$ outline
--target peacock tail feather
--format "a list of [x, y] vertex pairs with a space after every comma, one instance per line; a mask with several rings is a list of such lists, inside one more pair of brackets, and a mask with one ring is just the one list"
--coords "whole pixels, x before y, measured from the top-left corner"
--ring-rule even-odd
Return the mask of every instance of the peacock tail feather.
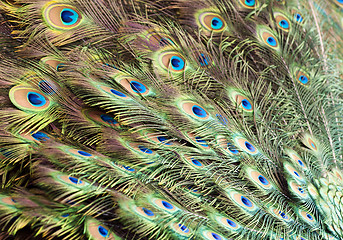
[[1, 0], [0, 8], [0, 239], [9, 240], [117, 240], [122, 239], [237, 240], [320, 240], [343, 239], [343, 142], [342, 138], [343, 104], [343, 4], [342, 0], [168, 0], [164, 1], [144, 0]]

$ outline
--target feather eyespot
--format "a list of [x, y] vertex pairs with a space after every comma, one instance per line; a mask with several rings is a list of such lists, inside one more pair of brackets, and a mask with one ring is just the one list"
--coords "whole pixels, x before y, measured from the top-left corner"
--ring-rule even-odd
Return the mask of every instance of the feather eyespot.
[[300, 173], [296, 170], [289, 164], [285, 163], [285, 167], [286, 169], [289, 173], [291, 175], [297, 180], [303, 181], [303, 178]]
[[162, 54], [161, 54], [159, 59], [162, 64], [162, 65], [164, 68], [176, 73], [184, 71], [186, 64], [185, 58], [180, 54], [176, 52], [166, 52]]
[[141, 215], [143, 216], [151, 219], [156, 217], [155, 213], [151, 210], [147, 208], [143, 207], [136, 207], [137, 212]]
[[202, 138], [198, 136], [196, 136], [192, 133], [187, 133], [187, 136], [190, 141], [197, 146], [201, 147], [203, 149], [210, 149], [210, 147], [207, 142], [207, 141]]
[[105, 114], [102, 112], [90, 109], [83, 109], [82, 112], [86, 118], [87, 118], [98, 124], [110, 127], [117, 127], [121, 126], [119, 124], [112, 116]]
[[0, 195], [0, 203], [3, 204], [10, 206], [11, 206], [15, 205], [17, 201], [13, 198], [8, 196], [2, 195]]
[[[151, 92], [147, 86], [141, 82], [135, 79], [129, 79], [123, 78], [125, 79], [121, 79], [119, 82], [127, 91], [134, 95], [141, 95], [145, 96], [149, 94]], [[115, 94], [114, 92], [111, 93]]]
[[73, 155], [78, 156], [76, 157], [89, 158], [94, 158], [94, 156], [92, 154], [82, 150], [76, 149], [69, 149], [68, 151]]
[[37, 141], [42, 142], [44, 142], [48, 140], [49, 139], [51, 138], [46, 134], [46, 133], [38, 131], [39, 132], [31, 133], [32, 138]]
[[279, 50], [279, 42], [277, 38], [275, 36], [271, 31], [266, 29], [262, 27], [260, 27], [259, 34], [260, 38], [264, 44], [271, 48], [276, 49], [274, 50]]
[[240, 4], [244, 7], [248, 9], [253, 9], [257, 6], [258, 2], [257, 0], [239, 0]]
[[299, 185], [292, 181], [289, 183], [292, 191], [297, 195], [302, 198], [306, 198], [307, 196], [307, 194], [304, 188], [303, 188]]
[[287, 17], [284, 15], [280, 13], [276, 12], [275, 14], [274, 12], [274, 17], [276, 21], [277, 25], [277, 27], [286, 32], [289, 32], [291, 25], [291, 24]]
[[343, 8], [343, 0], [334, 0], [334, 3], [340, 7]]
[[256, 207], [254, 203], [247, 197], [239, 193], [235, 192], [233, 192], [232, 194], [231, 192], [231, 197], [237, 205], [245, 209], [250, 211], [252, 210], [256, 210]]
[[117, 98], [126, 99], [130, 98], [127, 95], [117, 90], [110, 87], [104, 86], [99, 86], [101, 90], [102, 90], [107, 93], [111, 96], [115, 96]]
[[165, 147], [171, 147], [175, 145], [176, 144], [178, 144], [168, 136], [165, 134], [161, 132], [148, 132], [143, 135], [147, 138], [146, 139], [153, 143], [161, 145]]
[[310, 79], [309, 75], [306, 73], [300, 70], [298, 72], [297, 70], [296, 77], [296, 78], [300, 84], [305, 85], [307, 85], [309, 83]]
[[299, 166], [304, 169], [307, 169], [307, 167], [304, 161], [302, 160], [301, 159], [297, 154], [290, 152], [292, 153], [289, 153], [290, 158]]
[[225, 138], [220, 137], [218, 138], [217, 139], [217, 143], [223, 150], [231, 155], [235, 155], [239, 153], [239, 152], [235, 146], [231, 143], [226, 140]]
[[239, 137], [238, 137], [234, 139], [236, 140], [235, 141], [238, 147], [239, 147], [244, 151], [249, 154], [256, 155], [254, 154], [258, 154], [258, 151], [254, 145], [247, 140], [243, 138]]
[[82, 181], [77, 178], [71, 176], [65, 175], [60, 175], [58, 178], [64, 183], [71, 185], [75, 187], [83, 187], [89, 184], [85, 183], [87, 182]]
[[231, 229], [231, 230], [235, 230], [239, 228], [239, 225], [234, 221], [228, 218], [224, 217], [222, 217], [218, 216], [217, 218], [216, 216], [216, 221], [225, 227]]
[[206, 120], [209, 119], [209, 115], [210, 116], [206, 110], [201, 106], [193, 102], [183, 102], [181, 105], [183, 111], [188, 115], [196, 119], [202, 120]]
[[35, 111], [42, 111], [48, 109], [51, 104], [50, 100], [40, 92], [33, 88], [28, 87], [19, 85], [18, 86], [12, 87], [9, 92], [9, 96], [12, 103], [18, 108], [22, 110]]
[[199, 15], [199, 19], [201, 26], [205, 28], [206, 30], [216, 32], [214, 33], [222, 32], [226, 27], [226, 23], [222, 17], [218, 14], [209, 12], [204, 12]]
[[160, 33], [156, 32], [154, 30], [146, 36], [147, 40], [147, 44], [150, 50], [155, 51], [159, 49], [167, 46], [171, 46], [176, 45], [174, 42], [174, 40], [168, 35], [164, 33]]
[[174, 206], [174, 205], [167, 201], [162, 199], [154, 199], [153, 202], [154, 205], [159, 208], [168, 212], [174, 212], [178, 210], [179, 209]]
[[135, 169], [125, 165], [122, 165], [122, 169], [123, 168], [128, 171], [131, 172], [135, 172]]
[[75, 8], [72, 6], [65, 4], [52, 4], [46, 8], [43, 14], [44, 18], [51, 27], [56, 28], [54, 29], [67, 30], [72, 29], [76, 27], [81, 23], [82, 17], [81, 13]]
[[99, 222], [93, 219], [89, 219], [87, 222], [86, 227], [87, 225], [87, 233], [93, 238], [91, 239], [104, 240], [113, 240], [120, 239], [120, 238], [113, 234], [109, 229]]
[[314, 216], [307, 212], [300, 209], [299, 208], [299, 213], [300, 215], [303, 219], [304, 220], [307, 222], [311, 223], [315, 223], [315, 220]]
[[210, 60], [208, 56], [203, 53], [201, 53], [198, 57], [198, 61], [200, 64], [200, 66], [204, 68], [204, 67], [208, 67], [210, 64]]
[[270, 182], [264, 175], [257, 171], [249, 168], [247, 170], [248, 176], [250, 176], [255, 183], [256, 184], [261, 187], [265, 189], [271, 189], [272, 187], [271, 183]]
[[184, 235], [182, 236], [187, 236], [191, 234], [191, 230], [186, 226], [180, 223], [174, 223], [172, 224], [171, 225], [172, 229], [179, 234]]
[[188, 164], [195, 168], [201, 169], [204, 168], [205, 165], [200, 161], [193, 157], [185, 156], [184, 157], [185, 159]]
[[207, 231], [203, 231], [202, 233], [205, 238], [205, 239], [212, 240], [224, 240], [226, 239], [217, 233], [211, 231], [205, 230]]
[[247, 112], [252, 112], [254, 109], [253, 105], [250, 99], [249, 99], [243, 95], [242, 95], [237, 92], [233, 91], [231, 94], [231, 98], [236, 104], [238, 106], [244, 111]]

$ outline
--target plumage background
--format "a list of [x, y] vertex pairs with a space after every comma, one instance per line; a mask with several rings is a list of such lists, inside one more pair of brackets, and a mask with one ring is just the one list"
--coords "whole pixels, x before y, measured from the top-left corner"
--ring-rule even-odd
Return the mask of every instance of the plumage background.
[[343, 4], [342, 0], [142, 0], [1, 0], [0, 9], [0, 239], [104, 240], [131, 239], [208, 239], [212, 240], [247, 239], [309, 240], [330, 239], [343, 239], [343, 213], [342, 190], [343, 170], [342, 109]]

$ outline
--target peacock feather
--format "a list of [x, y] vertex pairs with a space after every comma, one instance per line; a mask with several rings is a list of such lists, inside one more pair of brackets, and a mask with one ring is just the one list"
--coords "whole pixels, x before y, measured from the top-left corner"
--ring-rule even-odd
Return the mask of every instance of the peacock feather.
[[0, 8], [0, 240], [117, 240], [122, 239], [237, 240], [320, 240], [343, 239], [343, 116], [343, 0], [158, 0], [1, 0]]

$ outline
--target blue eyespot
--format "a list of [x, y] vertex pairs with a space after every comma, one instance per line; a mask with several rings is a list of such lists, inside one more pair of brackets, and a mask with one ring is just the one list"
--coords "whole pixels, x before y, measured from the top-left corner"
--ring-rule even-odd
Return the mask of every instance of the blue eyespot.
[[66, 8], [61, 11], [60, 16], [61, 20], [64, 25], [72, 25], [76, 23], [78, 19], [79, 16], [77, 12], [71, 9], [67, 8]]
[[296, 171], [292, 172], [298, 177], [300, 177], [300, 176]]
[[303, 17], [298, 13], [294, 15], [295, 20], [300, 23], [303, 21]]
[[284, 212], [280, 211], [279, 212], [280, 216], [284, 219], [288, 219], [288, 217]]
[[39, 141], [45, 141], [51, 138], [47, 136], [48, 135], [42, 132], [37, 132], [35, 133], [30, 135], [36, 140]]
[[109, 124], [116, 124], [119, 123], [110, 116], [105, 114], [104, 114], [103, 113], [100, 117], [103, 121]]
[[200, 54], [199, 58], [198, 59], [200, 63], [201, 66], [203, 67], [209, 65], [209, 61], [208, 57], [203, 54]]
[[102, 237], [108, 237], [109, 235], [109, 231], [103, 227], [101, 226], [99, 226], [98, 229], [98, 231]]
[[255, 0], [245, 0], [245, 4], [250, 7], [254, 6], [255, 4]]
[[215, 233], [211, 233], [212, 237], [216, 240], [222, 240], [222, 237]]
[[288, 21], [284, 20], [282, 20], [279, 22], [279, 26], [285, 29], [288, 29], [289, 28], [289, 24]]
[[250, 200], [243, 196], [241, 196], [241, 200], [244, 205], [248, 207], [252, 207], [252, 202]]
[[309, 80], [308, 79], [306, 76], [302, 75], [301, 75], [298, 80], [302, 83], [305, 84], [307, 84]]
[[126, 95], [125, 94], [113, 89], [109, 90], [114, 94], [120, 97], [126, 97]]
[[306, 216], [309, 220], [313, 220], [313, 217], [309, 214], [307, 212]]
[[194, 165], [201, 167], [202, 165], [202, 163], [197, 160], [193, 158], [191, 160]]
[[304, 165], [302, 161], [300, 160], [298, 160], [299, 165], [303, 167]]
[[130, 84], [132, 90], [137, 93], [142, 93], [146, 92], [146, 88], [142, 83], [135, 81], [131, 81]]
[[252, 105], [251, 104], [247, 99], [243, 99], [241, 102], [243, 108], [247, 110], [251, 110], [252, 109]]
[[174, 208], [173, 205], [168, 202], [164, 201], [162, 201], [162, 205], [167, 209], [173, 209]]
[[231, 143], [227, 143], [227, 147], [230, 152], [234, 154], [237, 154], [239, 152], [236, 147], [232, 144]]
[[304, 190], [300, 187], [298, 187], [299, 192], [303, 194], [304, 192]]
[[214, 17], [211, 22], [211, 28], [215, 30], [221, 29], [222, 28], [224, 23], [222, 23], [224, 22], [217, 17]]
[[78, 179], [73, 177], [69, 177], [69, 179], [72, 183], [77, 184], [82, 184], [83, 182], [82, 181]]
[[38, 84], [41, 91], [48, 95], [54, 94], [55, 92], [55, 90], [53, 88], [47, 81], [43, 80], [38, 83], [40, 84]]
[[88, 157], [93, 155], [89, 153], [84, 151], [78, 150], [78, 153], [83, 156], [87, 156]]
[[63, 214], [61, 217], [65, 218], [69, 216], [71, 214], [66, 213], [68, 214]]
[[181, 70], [185, 67], [185, 63], [183, 59], [177, 56], [172, 56], [170, 60], [171, 65], [174, 70]]
[[277, 43], [276, 39], [272, 37], [268, 37], [267, 39], [267, 43], [272, 46], [274, 47], [278, 44]]
[[56, 71], [63, 71], [63, 69], [65, 66], [65, 64], [63, 63], [59, 63], [56, 67]]
[[200, 137], [196, 136], [198, 137], [195, 137], [196, 142], [200, 144], [200, 145], [204, 147], [208, 147], [207, 142]]
[[179, 227], [183, 232], [188, 233], [190, 231], [185, 225], [179, 224], [178, 225]]
[[256, 150], [254, 146], [248, 142], [246, 141], [245, 140], [245, 145], [248, 150], [252, 152], [254, 152]]
[[160, 136], [156, 138], [163, 144], [166, 145], [172, 145], [172, 142], [169, 141], [169, 139], [163, 136]]
[[269, 183], [269, 182], [266, 178], [261, 175], [258, 177], [258, 178], [260, 182], [264, 185], [268, 185]]
[[152, 154], [153, 152], [153, 151], [141, 145], [139, 145], [138, 148], [144, 153], [148, 154]]
[[234, 221], [227, 219], [226, 220], [227, 222], [230, 226], [235, 228], [237, 225]]
[[43, 95], [40, 94], [35, 92], [28, 92], [27, 97], [28, 101], [34, 106], [36, 107], [40, 107], [46, 104], [46, 100]]
[[124, 169], [129, 170], [127, 171], [133, 172], [136, 170], [132, 168], [124, 165], [122, 165]]
[[143, 207], [142, 209], [144, 213], [148, 216], [154, 216], [154, 213], [150, 210], [146, 208]]
[[203, 118], [207, 117], [207, 112], [202, 108], [200, 106], [194, 105], [192, 108], [192, 112], [198, 117]]

